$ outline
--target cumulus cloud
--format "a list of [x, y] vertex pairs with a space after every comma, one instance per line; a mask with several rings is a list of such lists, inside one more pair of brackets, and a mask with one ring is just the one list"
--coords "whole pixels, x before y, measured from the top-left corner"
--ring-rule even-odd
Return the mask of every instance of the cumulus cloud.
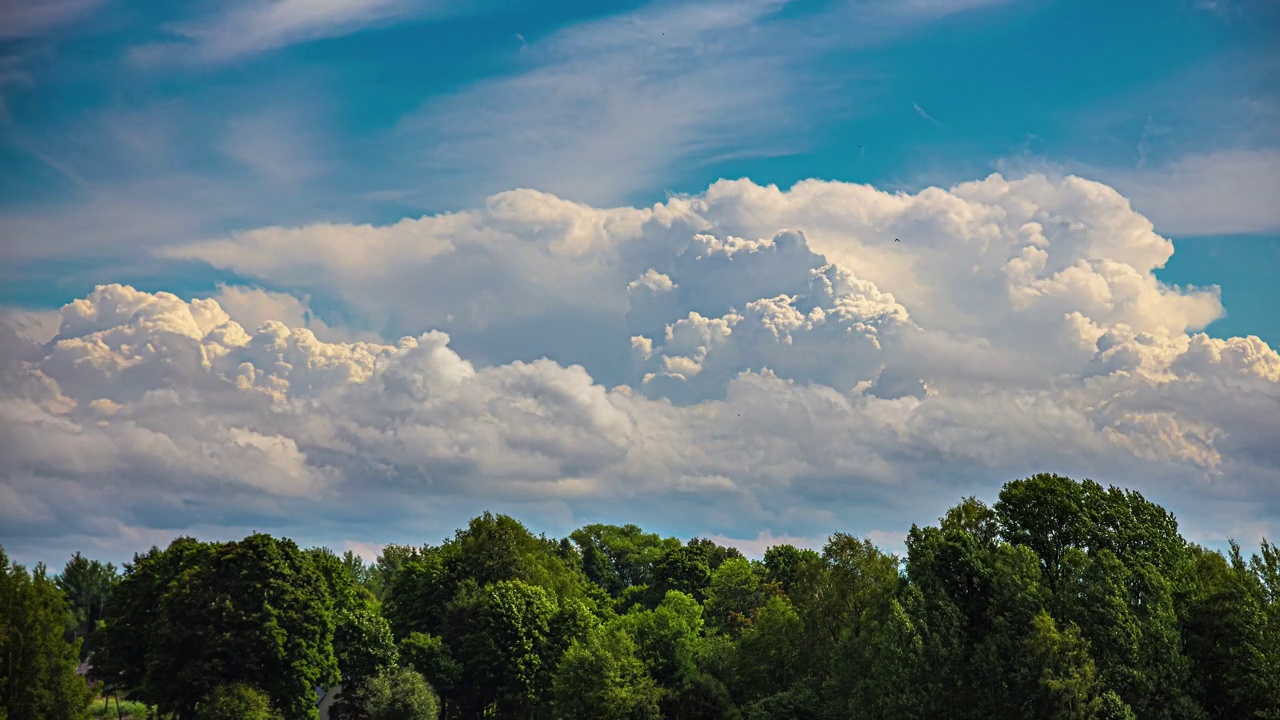
[[[1280, 149], [1272, 147], [1233, 149], [1203, 153], [1191, 153], [1166, 159], [1162, 162], [1133, 168], [1102, 167], [1083, 163], [1056, 164], [1043, 160], [1014, 160], [1001, 163], [1002, 167], [1030, 166], [1042, 169], [1055, 166], [1100, 179], [1124, 194], [1138, 211], [1151, 219], [1159, 232], [1177, 236], [1270, 233], [1280, 231], [1280, 212], [1272, 198], [1280, 196]], [[1276, 117], [1275, 109], [1267, 107], [1265, 113]], [[1276, 124], [1272, 121], [1266, 123], [1269, 129]]]
[[[1194, 524], [1207, 539], [1240, 527], [1271, 529], [1280, 442], [1280, 356], [1257, 337], [1219, 339], [1201, 331], [1223, 312], [1216, 291], [1167, 287], [1152, 275], [1174, 250], [1116, 190], [1081, 178], [993, 177], [911, 195], [812, 180], [785, 190], [736, 180], [646, 208], [597, 209], [528, 190], [495, 195], [483, 208], [378, 226], [265, 228], [171, 250], [290, 292], [224, 287], [216, 299], [190, 299], [109, 284], [62, 308], [57, 336], [42, 339], [6, 326], [0, 362], [0, 493], [18, 542], [59, 532], [95, 537], [123, 532], [92, 520], [105, 513], [129, 529], [243, 525], [247, 516], [269, 527], [333, 533], [330, 544], [433, 540], [483, 507], [523, 510], [563, 533], [587, 517], [683, 526], [724, 538], [819, 537], [836, 529], [896, 539], [909, 523], [935, 517], [963, 494], [989, 492], [1014, 476], [1048, 469], [1136, 487], [1180, 512], [1201, 511]], [[307, 309], [311, 292], [382, 322], [394, 342], [323, 333]], [[426, 537], [404, 538], [432, 517]], [[355, 538], [350, 526], [381, 529]]]

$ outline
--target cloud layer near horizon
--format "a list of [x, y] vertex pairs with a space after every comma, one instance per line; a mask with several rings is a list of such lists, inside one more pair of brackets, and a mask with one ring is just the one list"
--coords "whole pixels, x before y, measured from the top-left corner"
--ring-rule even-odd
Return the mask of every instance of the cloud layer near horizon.
[[[191, 300], [109, 284], [62, 308], [56, 338], [40, 337], [38, 318], [9, 315], [0, 326], [0, 526], [16, 552], [61, 543], [117, 548], [168, 532], [253, 526], [328, 542], [434, 541], [484, 507], [510, 510], [556, 533], [595, 519], [686, 527], [722, 538], [817, 537], [836, 529], [883, 537], [932, 518], [965, 493], [989, 494], [1010, 478], [1044, 469], [1133, 486], [1181, 513], [1189, 534], [1207, 540], [1275, 534], [1267, 504], [1280, 498], [1280, 355], [1256, 337], [1217, 339], [1198, 332], [1223, 312], [1216, 290], [1168, 288], [1153, 277], [1174, 249], [1112, 188], [1080, 178], [993, 177], [908, 196], [852, 184], [806, 181], [786, 190], [730, 180], [651, 207], [596, 209], [526, 189], [493, 195], [482, 208], [376, 226], [268, 227], [160, 251], [171, 258], [202, 261], [276, 289], [224, 288], [217, 298]], [[325, 298], [394, 342], [319, 322], [307, 308], [308, 297]]]

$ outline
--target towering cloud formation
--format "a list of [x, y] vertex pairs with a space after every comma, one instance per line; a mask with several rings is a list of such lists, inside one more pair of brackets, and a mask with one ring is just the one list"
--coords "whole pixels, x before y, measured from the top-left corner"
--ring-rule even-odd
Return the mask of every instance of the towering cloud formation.
[[[309, 329], [262, 318], [262, 308], [277, 308], [297, 325], [304, 306], [277, 295], [223, 290], [238, 323], [218, 302], [108, 285], [62, 308], [58, 337], [39, 343], [14, 320], [0, 329], [0, 523], [19, 538], [71, 532], [106, 537], [126, 527], [163, 528], [269, 522], [322, 535], [337, 522], [408, 531], [415, 513], [449, 502], [468, 511], [522, 502], [564, 525], [586, 516], [677, 522], [730, 537], [901, 529], [968, 493], [1038, 469], [1074, 473], [1138, 486], [1172, 507], [1201, 512], [1191, 529], [1205, 537], [1247, 533], [1275, 520], [1262, 503], [1280, 498], [1280, 356], [1256, 337], [1215, 339], [1198, 331], [1223, 312], [1216, 292], [1167, 287], [1152, 276], [1174, 249], [1112, 189], [1077, 178], [1007, 180], [995, 174], [983, 181], [908, 195], [813, 180], [784, 191], [739, 180], [648, 208], [594, 209], [528, 190], [495, 195], [482, 209], [374, 227], [265, 228], [168, 252], [331, 301], [403, 338], [394, 342], [323, 342]], [[464, 520], [449, 516], [435, 534]]]

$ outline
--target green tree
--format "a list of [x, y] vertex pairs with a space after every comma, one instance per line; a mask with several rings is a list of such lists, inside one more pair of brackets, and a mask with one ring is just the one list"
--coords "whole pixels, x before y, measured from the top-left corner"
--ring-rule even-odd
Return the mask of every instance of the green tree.
[[705, 597], [705, 593], [711, 579], [711, 567], [706, 546], [698, 544], [690, 544], [669, 550], [659, 559], [655, 567], [648, 594], [649, 607], [654, 607], [664, 599], [669, 592], [676, 591], [687, 595], [700, 602]]
[[407, 562], [421, 556], [424, 549], [406, 545], [390, 544], [385, 546], [372, 565], [368, 568], [366, 583], [369, 589], [380, 602], [384, 600], [394, 585], [397, 575]]
[[786, 544], [773, 546], [767, 549], [764, 556], [764, 563], [766, 570], [766, 580], [778, 584], [786, 594], [791, 594], [802, 571], [802, 567], [807, 564], [816, 565], [821, 563], [821, 557], [818, 552], [808, 549], [800, 549]]
[[327, 547], [305, 549], [304, 554], [323, 579], [335, 613], [347, 612], [372, 598], [363, 597], [356, 578], [351, 572], [350, 568], [343, 560]]
[[[1260, 600], [1263, 616], [1263, 628], [1259, 642], [1264, 660], [1255, 677], [1254, 690], [1259, 698], [1259, 705], [1254, 715], [1269, 720], [1280, 720], [1280, 548], [1263, 538], [1260, 544], [1260, 552], [1252, 555], [1247, 566], [1257, 596]], [[1243, 573], [1244, 565], [1237, 550], [1233, 559], [1233, 566]]]
[[761, 607], [756, 623], [743, 632], [739, 641], [736, 662], [736, 694], [744, 703], [786, 691], [800, 678], [802, 672], [801, 659], [804, 654], [804, 626], [795, 608], [786, 597], [773, 596]]
[[675, 538], [663, 538], [656, 534], [642, 532], [641, 528], [633, 524], [623, 525], [592, 524], [576, 530], [569, 536], [579, 549], [583, 570], [590, 580], [607, 591], [614, 597], [620, 597], [627, 588], [650, 584], [655, 564], [666, 552], [682, 544]]
[[350, 714], [364, 706], [369, 683], [372, 679], [394, 671], [398, 665], [399, 653], [386, 620], [380, 615], [367, 608], [355, 608], [338, 614], [333, 644], [335, 656], [341, 676], [342, 689], [335, 704], [339, 713]]
[[77, 551], [66, 565], [62, 573], [55, 578], [56, 584], [65, 594], [76, 620], [72, 638], [86, 638], [80, 655], [85, 656], [92, 648], [91, 636], [104, 614], [117, 573], [115, 566], [110, 563], [104, 564], [96, 560], [88, 560]]
[[492, 583], [517, 580], [527, 585], [543, 588], [557, 598], [584, 600], [597, 607], [606, 594], [588, 580], [577, 563], [564, 557], [558, 543], [548, 538], [535, 536], [511, 517], [486, 513], [470, 521], [467, 528], [438, 548], [425, 548], [405, 561], [387, 595], [384, 610], [396, 636], [402, 638], [413, 632], [445, 636], [446, 609], [466, 587], [483, 588]]
[[387, 622], [383, 617], [365, 607], [339, 613], [333, 642], [334, 652], [344, 685], [359, 684], [397, 667], [398, 651]]
[[731, 699], [729, 691], [721, 681], [709, 674], [703, 673], [682, 684], [672, 697], [671, 705], [674, 709], [672, 715], [675, 720], [737, 720], [740, 714]]
[[656, 609], [650, 610], [637, 609], [619, 618], [618, 622], [635, 638], [639, 656], [645, 663], [654, 679], [664, 688], [673, 689], [696, 676], [703, 624], [702, 607], [691, 596], [677, 591], [670, 591]]
[[729, 546], [722, 546], [707, 538], [693, 537], [685, 544], [689, 547], [701, 549], [706, 557], [710, 569], [713, 573], [726, 561], [736, 559], [744, 559], [742, 553], [736, 548]]
[[635, 642], [619, 624], [595, 626], [583, 640], [575, 641], [564, 654], [556, 671], [552, 688], [553, 705], [559, 717], [579, 719], [597, 718], [601, 720], [636, 720], [661, 718], [659, 703], [661, 694], [642, 661], [637, 658]]
[[357, 583], [363, 586], [368, 587], [370, 579], [372, 573], [371, 566], [365, 562], [363, 558], [351, 550], [346, 550], [341, 557], [342, 564], [346, 567], [349, 574]]
[[1232, 543], [1232, 558], [1230, 562], [1220, 554], [1197, 546], [1189, 549], [1193, 579], [1180, 608], [1183, 642], [1197, 682], [1197, 698], [1210, 717], [1214, 719], [1260, 717], [1268, 708], [1275, 709], [1280, 697], [1267, 683], [1269, 657], [1265, 634], [1267, 622], [1261, 588], [1240, 555], [1239, 547]]
[[70, 720], [84, 717], [94, 694], [76, 673], [80, 641], [66, 642], [63, 633], [72, 617], [64, 595], [47, 575], [44, 567], [38, 564], [30, 574], [23, 566], [11, 562], [0, 547], [0, 716], [13, 719]]
[[1100, 681], [1086, 641], [1082, 638], [1077, 627], [1071, 624], [1061, 631], [1048, 612], [1041, 611], [1034, 619], [1031, 633], [1026, 638], [1026, 661], [1023, 671], [1028, 674], [1030, 682], [1023, 683], [1031, 691], [1022, 699], [1025, 715], [1048, 720], [1092, 720], [1102, 711], [1102, 702]]
[[419, 673], [407, 668], [401, 669], [378, 676], [370, 681], [367, 695], [366, 710], [369, 720], [436, 720], [439, 714], [439, 700], [434, 690]]
[[953, 530], [969, 534], [975, 538], [980, 545], [988, 549], [993, 549], [1000, 539], [999, 514], [972, 495], [951, 508], [939, 522], [939, 528], [945, 532]]
[[890, 720], [927, 717], [924, 711], [927, 703], [923, 693], [929, 679], [922, 663], [923, 641], [907, 607], [918, 602], [918, 596], [906, 588], [903, 599], [892, 598], [886, 607], [879, 611], [868, 611], [866, 631], [859, 640], [847, 634], [838, 647], [836, 663], [830, 674], [837, 687], [829, 701], [836, 714], [846, 714], [851, 718]]
[[581, 605], [565, 598], [560, 601], [546, 589], [516, 580], [506, 580], [463, 591], [450, 605], [446, 639], [463, 670], [451, 702], [471, 716], [491, 707], [498, 713], [527, 714], [548, 704], [552, 677], [563, 653], [573, 640], [585, 635], [593, 618]]
[[104, 671], [133, 697], [180, 716], [191, 716], [197, 703], [220, 685], [249, 681], [265, 691], [286, 720], [314, 718], [314, 687], [331, 685], [339, 679], [333, 648], [334, 623], [327, 582], [293, 542], [256, 533], [239, 542], [203, 543], [180, 537], [166, 551], [155, 550], [127, 565], [109, 612], [103, 659]]
[[723, 562], [712, 574], [704, 607], [708, 622], [712, 627], [736, 636], [741, 630], [751, 624], [755, 611], [765, 602], [767, 593], [751, 562], [741, 558], [732, 558]]
[[198, 706], [195, 715], [196, 720], [278, 720], [282, 717], [271, 705], [270, 697], [259, 688], [245, 683], [232, 683], [216, 687]]
[[881, 607], [894, 592], [899, 582], [898, 561], [895, 556], [882, 552], [870, 542], [842, 533], [834, 533], [823, 548], [821, 563], [804, 565], [790, 596], [805, 626], [806, 659], [815, 673], [821, 673], [832, 666], [834, 653], [847, 632], [859, 637], [865, 632], [863, 617], [870, 610]]
[[455, 696], [464, 669], [453, 657], [449, 647], [441, 637], [414, 632], [400, 641], [399, 650], [401, 665], [416, 669], [441, 696], [441, 710], [446, 716], [451, 708], [447, 698]]

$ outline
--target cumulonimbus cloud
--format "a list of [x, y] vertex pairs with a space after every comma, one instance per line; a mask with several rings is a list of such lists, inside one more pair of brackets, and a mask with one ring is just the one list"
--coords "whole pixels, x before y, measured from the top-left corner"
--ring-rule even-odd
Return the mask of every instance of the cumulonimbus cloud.
[[1114, 189], [1081, 178], [993, 177], [912, 195], [812, 180], [786, 190], [729, 180], [648, 208], [593, 208], [528, 190], [495, 195], [483, 208], [386, 225], [265, 228], [165, 252], [348, 306], [354, 316], [380, 317], [401, 340], [355, 343], [297, 326], [301, 306], [261, 292], [282, 315], [273, 320], [242, 307], [255, 293], [223, 290], [245, 327], [217, 302], [107, 285], [63, 308], [58, 336], [46, 341], [5, 325], [0, 362], [0, 519], [15, 538], [121, 532], [93, 520], [104, 513], [131, 527], [172, 528], [257, 520], [320, 526], [360, 517], [371, 526], [407, 528], [421, 509], [456, 500], [563, 507], [565, 522], [608, 515], [685, 520], [721, 537], [818, 536], [833, 530], [893, 531], [973, 490], [1042, 468], [1127, 483], [1177, 508], [1217, 507], [1196, 526], [1220, 535], [1270, 525], [1280, 458], [1280, 355], [1256, 337], [1213, 338], [1200, 331], [1223, 312], [1216, 291], [1165, 286], [1153, 274], [1174, 250]]

